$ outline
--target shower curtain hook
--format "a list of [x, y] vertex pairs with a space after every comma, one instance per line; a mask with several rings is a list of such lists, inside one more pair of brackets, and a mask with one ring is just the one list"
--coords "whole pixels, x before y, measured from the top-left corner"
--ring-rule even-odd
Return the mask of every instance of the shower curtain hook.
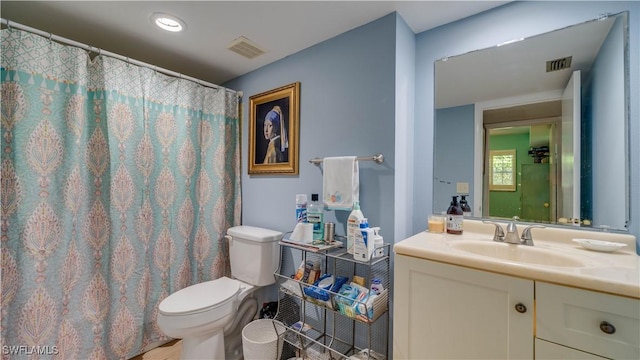
[[10, 20], [7, 20], [6, 25], [8, 30], [11, 31], [12, 31], [12, 26], [11, 28]]

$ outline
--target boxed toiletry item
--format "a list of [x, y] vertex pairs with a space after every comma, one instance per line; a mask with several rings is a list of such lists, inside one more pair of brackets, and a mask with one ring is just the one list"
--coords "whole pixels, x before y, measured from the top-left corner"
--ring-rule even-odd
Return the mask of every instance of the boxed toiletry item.
[[331, 299], [331, 296], [335, 293], [348, 281], [348, 277], [336, 276], [329, 274], [324, 274], [312, 285], [305, 287], [304, 290], [307, 300], [315, 303], [319, 305], [334, 309]]
[[281, 289], [282, 289], [286, 292], [299, 297], [302, 297], [302, 291], [301, 287], [299, 283], [291, 279], [283, 281], [280, 285]]
[[388, 307], [387, 301], [388, 297], [388, 290], [384, 289], [378, 296], [370, 291], [370, 296], [364, 304], [364, 308], [366, 309], [366, 313], [359, 314], [354, 317], [359, 320], [365, 322], [371, 322], [375, 321], [378, 317], [387, 311]]
[[350, 317], [355, 317], [355, 311], [352, 306], [356, 303], [357, 305], [356, 299], [360, 293], [359, 286], [353, 286], [350, 284], [344, 284], [338, 292], [338, 294], [334, 297], [335, 309], [346, 315]]
[[365, 278], [360, 276], [354, 275], [356, 276], [353, 276], [352, 282], [357, 284], [361, 286], [365, 286]]
[[372, 292], [369, 289], [352, 284], [347, 285], [343, 285], [343, 287], [334, 298], [335, 305], [334, 309], [346, 316], [357, 319], [363, 322], [373, 322], [381, 315], [387, 311], [388, 307], [387, 302], [388, 292], [385, 288], [379, 295]]
[[310, 329], [311, 329], [311, 326], [301, 321], [299, 321], [291, 325], [291, 329], [292, 328], [297, 331], [300, 332], [304, 333]]

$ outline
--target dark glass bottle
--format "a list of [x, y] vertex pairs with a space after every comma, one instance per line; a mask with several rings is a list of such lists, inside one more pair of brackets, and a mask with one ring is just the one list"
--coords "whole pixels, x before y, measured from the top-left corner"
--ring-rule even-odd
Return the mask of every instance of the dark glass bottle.
[[463, 214], [464, 217], [468, 217], [472, 215], [471, 214], [472, 211], [466, 199], [466, 195], [461, 195], [460, 206], [462, 208]]
[[447, 211], [446, 233], [450, 234], [454, 234], [459, 235], [463, 233], [463, 211], [459, 204], [457, 200], [458, 196], [452, 196], [452, 201]]

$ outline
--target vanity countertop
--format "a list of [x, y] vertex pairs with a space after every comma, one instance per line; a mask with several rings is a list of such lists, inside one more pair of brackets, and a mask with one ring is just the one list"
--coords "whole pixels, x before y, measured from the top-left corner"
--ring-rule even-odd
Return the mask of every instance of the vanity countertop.
[[[536, 250], [549, 251], [580, 261], [583, 266], [563, 266], [541, 265], [517, 261], [513, 261], [482, 255], [478, 255], [455, 247], [456, 242], [472, 241], [476, 242], [481, 241], [493, 242], [494, 226], [480, 221], [465, 219], [463, 235], [456, 235], [437, 233], [421, 232], [395, 244], [393, 248], [396, 254], [436, 261], [524, 278], [619, 295], [640, 299], [640, 257], [636, 253], [635, 237], [627, 234], [595, 232], [569, 228], [555, 228], [531, 229]], [[571, 240], [575, 238], [602, 240], [627, 244], [624, 248], [611, 252], [601, 252], [586, 249]], [[527, 224], [518, 224], [519, 234]], [[507, 245], [520, 248], [525, 245]]]

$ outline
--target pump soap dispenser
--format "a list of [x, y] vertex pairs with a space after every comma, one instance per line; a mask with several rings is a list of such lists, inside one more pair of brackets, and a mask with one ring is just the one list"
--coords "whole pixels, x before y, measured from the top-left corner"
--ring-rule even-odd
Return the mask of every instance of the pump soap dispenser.
[[454, 234], [459, 235], [463, 233], [463, 212], [457, 199], [457, 196], [452, 196], [452, 200], [450, 205], [447, 211], [446, 232], [449, 234]]
[[462, 208], [463, 214], [464, 217], [468, 217], [471, 216], [471, 207], [470, 207], [466, 198], [467, 195], [461, 195], [460, 206]]

